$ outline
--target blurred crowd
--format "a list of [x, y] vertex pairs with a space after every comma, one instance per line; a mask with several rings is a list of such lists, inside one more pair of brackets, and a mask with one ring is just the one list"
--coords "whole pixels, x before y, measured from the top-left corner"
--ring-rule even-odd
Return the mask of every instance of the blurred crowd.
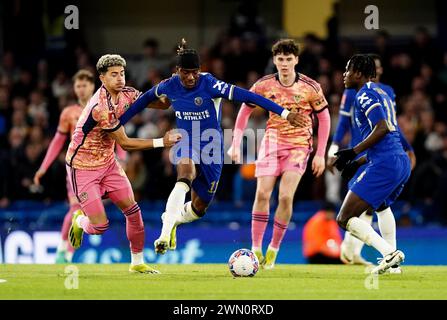
[[[391, 85], [396, 92], [398, 120], [404, 134], [415, 149], [417, 165], [401, 199], [408, 202], [408, 208], [423, 204], [427, 221], [447, 222], [447, 201], [442, 192], [447, 189], [447, 52], [441, 50], [436, 41], [423, 27], [416, 29], [411, 39], [397, 42], [385, 31], [378, 32], [370, 42], [358, 44], [348, 39], [322, 39], [311, 33], [300, 39], [301, 50], [298, 71], [319, 81], [330, 106], [333, 133], [336, 127], [341, 96], [344, 90], [343, 75], [346, 63], [352, 54], [360, 52], [374, 52], [382, 56], [384, 71], [382, 82]], [[44, 178], [42, 189], [32, 185], [33, 175], [38, 169], [56, 129], [61, 110], [68, 105], [76, 102], [72, 87], [71, 77], [79, 68], [89, 69], [96, 73], [95, 66], [98, 57], [91, 54], [86, 46], [77, 46], [70, 55], [63, 58], [64, 63], [53, 64], [54, 55], [43, 55], [31, 66], [17, 62], [17, 52], [3, 51], [0, 58], [0, 207], [7, 207], [12, 201], [26, 199], [57, 201], [65, 199], [65, 170], [64, 153], [57, 159]], [[270, 48], [275, 39], [267, 39], [262, 19], [241, 10], [233, 18], [229, 27], [220, 34], [214, 43], [197, 48], [201, 55], [202, 69], [218, 78], [248, 89], [263, 75], [275, 72], [271, 59]], [[169, 160], [169, 150], [156, 149], [149, 151], [128, 153], [126, 169], [138, 199], [166, 200], [175, 181], [175, 169]], [[143, 43], [141, 52], [124, 56], [127, 60], [127, 85], [146, 91], [174, 72], [175, 43], [171, 54], [160, 54], [159, 39], [149, 38]], [[233, 201], [238, 204], [253, 200], [255, 183], [252, 166], [248, 165], [225, 165], [215, 201]], [[134, 118], [126, 127], [127, 134], [134, 137], [158, 137], [176, 125], [172, 111], [146, 110]], [[324, 176], [316, 180], [308, 170], [303, 178], [296, 195], [296, 200], [323, 200], [327, 198]], [[222, 128], [233, 129], [239, 106], [235, 103], [223, 101], [222, 112]], [[264, 129], [268, 113], [257, 109], [250, 118], [249, 128]], [[345, 191], [342, 187], [335, 199], [341, 200]], [[231, 138], [225, 141], [227, 150]]]

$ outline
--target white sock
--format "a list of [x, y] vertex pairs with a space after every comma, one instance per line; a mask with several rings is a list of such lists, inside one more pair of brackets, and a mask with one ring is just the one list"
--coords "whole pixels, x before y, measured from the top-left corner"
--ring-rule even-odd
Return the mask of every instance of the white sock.
[[369, 224], [362, 220], [357, 217], [354, 217], [348, 220], [347, 227], [348, 231], [353, 235], [361, 240], [367, 244], [374, 247], [377, 250], [384, 256], [385, 256], [395, 251], [392, 246], [380, 236]]
[[66, 240], [61, 240], [61, 241], [58, 246], [57, 249], [58, 252], [65, 251], [67, 251], [68, 247], [68, 241]]
[[198, 220], [200, 217], [193, 211], [192, 207], [192, 203], [193, 202], [189, 201], [183, 207], [180, 213], [177, 217], [177, 219], [176, 221], [178, 224], [189, 223], [193, 221]]
[[[355, 237], [348, 231], [346, 231], [345, 234], [344, 241], [343, 239], [343, 244], [345, 248], [345, 254], [350, 258], [348, 259], [352, 259], [354, 255], [359, 255], [364, 244], [364, 242], [359, 239]], [[366, 221], [365, 216], [367, 216], [366, 211], [361, 214], [359, 218], [371, 224], [370, 222]]]
[[396, 249], [396, 224], [394, 216], [390, 208], [388, 208], [380, 212], [377, 212], [378, 220], [378, 224], [381, 235], [393, 248], [395, 251]]
[[[355, 238], [354, 246], [353, 247], [354, 255], [359, 256], [364, 245], [364, 242], [354, 237], [352, 238]], [[366, 211], [359, 216], [360, 219], [364, 221], [370, 225], [372, 224], [373, 216], [366, 213]]]
[[131, 264], [133, 265], [137, 265], [144, 264], [144, 259], [143, 252], [136, 253], [132, 253], [131, 251]]
[[170, 233], [176, 222], [177, 218], [179, 215], [185, 202], [186, 193], [190, 190], [189, 186], [183, 182], [177, 182], [174, 187], [169, 197], [166, 205], [166, 209], [163, 221], [163, 225], [160, 237], [167, 238], [165, 237], [170, 237]]

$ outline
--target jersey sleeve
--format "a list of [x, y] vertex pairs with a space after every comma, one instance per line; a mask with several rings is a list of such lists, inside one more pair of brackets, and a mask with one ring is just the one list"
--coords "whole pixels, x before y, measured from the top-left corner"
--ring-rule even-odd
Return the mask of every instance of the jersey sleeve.
[[339, 116], [339, 120], [333, 138], [333, 143], [340, 144], [346, 134], [349, 130], [351, 125], [351, 118], [353, 115], [352, 110], [355, 100], [355, 94], [356, 94], [355, 90], [350, 89], [346, 89], [343, 94], [340, 105]]
[[381, 101], [378, 96], [371, 91], [365, 89], [361, 94], [356, 96], [357, 101], [362, 113], [364, 113], [370, 123], [372, 128], [381, 120], [386, 120], [386, 116], [383, 105], [382, 105]]
[[92, 115], [93, 119], [97, 122], [97, 126], [106, 131], [111, 132], [117, 130], [120, 126], [120, 122], [116, 117], [115, 113], [110, 111], [109, 110], [107, 106], [99, 105], [98, 105], [92, 109]]
[[[145, 94], [140, 94], [136, 100], [131, 105], [126, 112], [123, 113], [119, 119], [120, 125], [124, 125], [134, 116], [138, 113], [145, 109], [149, 104], [157, 99], [156, 94], [155, 96], [155, 91], [157, 87], [154, 87], [149, 90], [144, 93]], [[118, 129], [118, 127], [117, 126], [114, 130]]]
[[213, 98], [224, 98], [228, 100], [233, 100], [233, 93], [235, 85], [229, 84], [221, 80], [216, 79], [216, 78], [209, 74], [205, 74], [208, 93], [209, 92]]
[[63, 134], [69, 134], [70, 129], [69, 112], [69, 108], [65, 108], [62, 112], [60, 116], [58, 125], [57, 130], [59, 132]]
[[340, 115], [335, 132], [333, 138], [333, 143], [340, 145], [344, 137], [349, 130], [350, 128], [351, 122], [351, 118], [352, 117], [341, 114]]
[[316, 90], [312, 90], [309, 98], [309, 102], [311, 106], [314, 110], [316, 112], [318, 112], [325, 108], [328, 104], [322, 90], [320, 85], [318, 84]]
[[340, 115], [345, 116], [351, 117], [352, 113], [352, 109], [353, 105], [354, 105], [356, 92], [352, 89], [345, 89], [342, 96], [339, 113]]
[[167, 96], [168, 88], [169, 87], [171, 78], [164, 80], [157, 85], [155, 86], [155, 90], [154, 92], [156, 97], [159, 98], [165, 96]]
[[[262, 87], [259, 82], [255, 82], [249, 90], [251, 92], [259, 95], [264, 96], [263, 92]], [[242, 104], [245, 105], [251, 108], [256, 108], [257, 106], [257, 105], [247, 102]]]

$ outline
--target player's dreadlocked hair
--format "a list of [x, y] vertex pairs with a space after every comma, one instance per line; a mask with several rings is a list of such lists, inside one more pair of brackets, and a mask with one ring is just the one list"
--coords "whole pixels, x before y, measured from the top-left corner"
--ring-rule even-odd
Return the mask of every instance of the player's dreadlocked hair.
[[349, 61], [348, 68], [349, 70], [352, 66], [352, 69], [354, 72], [358, 71], [362, 73], [362, 75], [368, 79], [377, 77], [376, 76], [376, 68], [375, 63], [373, 57], [370, 56], [372, 55], [364, 54], [355, 54], [357, 55], [353, 55]]
[[193, 49], [187, 49], [187, 43], [186, 41], [183, 37], [179, 46], [178, 45], [177, 54], [177, 61], [176, 63], [177, 67], [185, 69], [196, 69], [200, 68], [200, 61], [198, 53]]

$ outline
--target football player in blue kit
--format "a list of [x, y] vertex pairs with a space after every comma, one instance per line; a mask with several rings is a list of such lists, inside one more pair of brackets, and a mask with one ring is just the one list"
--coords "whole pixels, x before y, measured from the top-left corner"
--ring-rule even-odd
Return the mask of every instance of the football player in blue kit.
[[[154, 242], [155, 252], [163, 254], [169, 249], [173, 251], [176, 247], [176, 228], [179, 224], [188, 223], [203, 217], [216, 192], [221, 174], [223, 163], [223, 135], [221, 127], [221, 98], [257, 105], [275, 113], [286, 119], [294, 126], [305, 126], [311, 119], [283, 108], [270, 100], [249, 91], [217, 79], [208, 73], [201, 73], [199, 55], [195, 50], [186, 48], [186, 43], [182, 38], [182, 43], [179, 47], [176, 64], [176, 73], [142, 95], [120, 118], [120, 122], [123, 126], [129, 119], [142, 110], [152, 101], [166, 98], [170, 101], [175, 112], [178, 132], [182, 134], [182, 139], [171, 151], [171, 159], [176, 166], [177, 172], [177, 181], [167, 201], [166, 209], [162, 216], [163, 225], [160, 237]], [[191, 200], [185, 204], [186, 194], [191, 190]]]
[[[333, 165], [346, 176], [351, 178], [362, 164], [365, 168], [350, 186], [337, 217], [337, 221], [340, 226], [362, 241], [378, 250], [383, 257], [378, 266], [372, 269], [372, 273], [385, 273], [390, 267], [401, 264], [405, 257], [404, 253], [394, 247], [383, 238], [366, 222], [358, 217], [369, 208], [379, 212], [386, 209], [397, 199], [410, 175], [411, 169], [410, 159], [405, 152], [401, 142], [393, 101], [384, 90], [372, 81], [376, 76], [376, 69], [374, 60], [370, 55], [364, 54], [355, 55], [348, 61], [344, 75], [345, 88], [352, 88], [357, 91], [354, 104], [354, 120], [361, 133], [362, 141], [352, 148], [341, 150], [335, 153], [336, 159]], [[365, 155], [357, 159], [358, 155], [365, 151]]]
[[[339, 120], [328, 155], [328, 169], [333, 173], [333, 163], [336, 159], [335, 154], [338, 150], [346, 133], [349, 132], [351, 137], [350, 146], [353, 147], [362, 141], [361, 133], [358, 127], [355, 123], [354, 112], [354, 105], [356, 93], [355, 89], [349, 88], [344, 91], [340, 107]], [[362, 264], [366, 265], [371, 263], [362, 258], [360, 254], [364, 243], [347, 232], [341, 246], [340, 259], [346, 264]], [[390, 207], [386, 207], [383, 211], [377, 213], [379, 229], [383, 238], [394, 247], [396, 247], [396, 223]], [[393, 88], [380, 82], [380, 78], [383, 72], [380, 56], [376, 54], [370, 54], [375, 63], [376, 71], [376, 76], [373, 80], [382, 90], [386, 92], [393, 102], [392, 109], [394, 113], [396, 103], [395, 100], [395, 94]], [[402, 144], [411, 161], [411, 167], [414, 168], [416, 161], [414, 150], [402, 134], [398, 126], [397, 128], [399, 132]], [[368, 210], [361, 214], [359, 218], [371, 224], [373, 211]], [[348, 183], [348, 188], [352, 185], [367, 165], [362, 165]], [[392, 273], [402, 273], [399, 266], [387, 270]], [[362, 157], [367, 152], [365, 151], [358, 155], [357, 159]]]

